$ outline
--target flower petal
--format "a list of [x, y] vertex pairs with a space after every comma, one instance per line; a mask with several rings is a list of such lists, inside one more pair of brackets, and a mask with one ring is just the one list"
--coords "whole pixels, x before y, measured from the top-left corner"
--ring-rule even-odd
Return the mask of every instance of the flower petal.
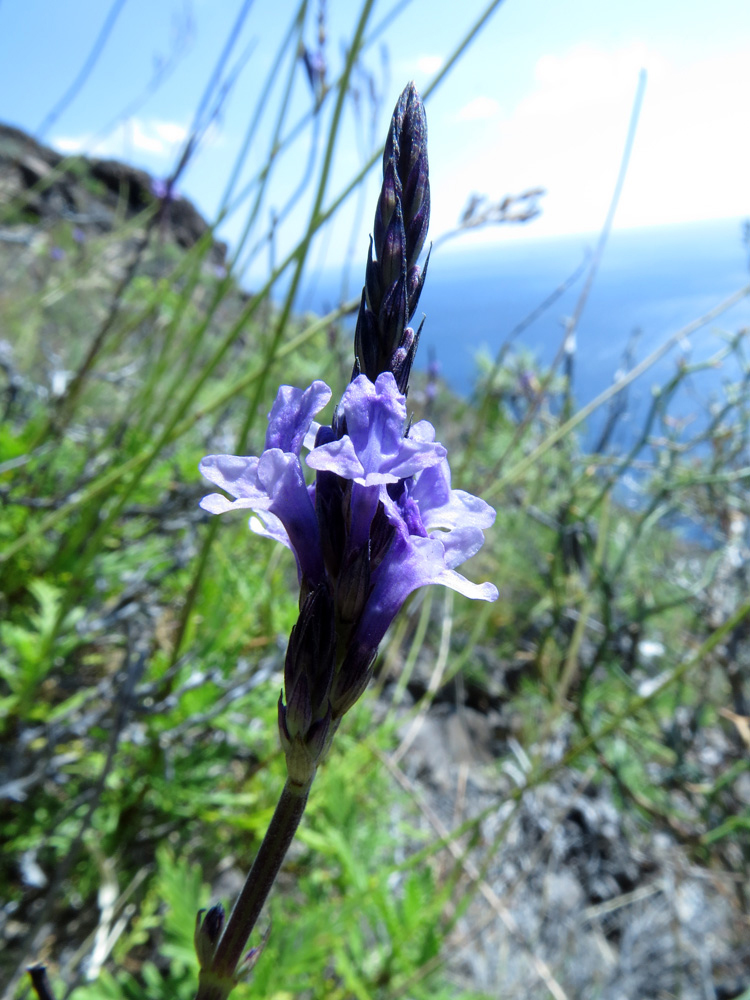
[[209, 456], [201, 461], [200, 468], [205, 476], [237, 498], [233, 502], [217, 494], [210, 494], [200, 502], [204, 510], [218, 514], [237, 509], [251, 509], [258, 515], [260, 530], [251, 524], [255, 532], [275, 539], [289, 546], [295, 554], [300, 575], [316, 583], [323, 579], [324, 573], [321, 545], [313, 498], [305, 482], [300, 460], [296, 454], [271, 447], [260, 456], [247, 458], [225, 455]]
[[246, 457], [227, 455], [209, 455], [202, 459], [199, 465], [200, 471], [209, 481], [237, 498], [254, 496], [258, 489], [257, 474], [258, 458], [254, 456]]
[[249, 526], [251, 531], [260, 536], [279, 542], [290, 550], [294, 551], [288, 535], [282, 523], [277, 516], [267, 511], [257, 511], [249, 520]]
[[257, 505], [255, 500], [243, 498], [237, 500], [231, 501], [222, 494], [211, 494], [202, 498], [199, 502], [199, 506], [207, 512], [215, 514], [222, 514], [234, 509], [255, 509]]
[[423, 522], [428, 531], [438, 528], [453, 528], [469, 525], [484, 529], [493, 525], [496, 515], [495, 510], [483, 500], [467, 492], [459, 490], [450, 490], [451, 473], [447, 460], [443, 460], [440, 464], [424, 470], [415, 479], [410, 491], [412, 498], [419, 504]]
[[318, 471], [325, 471], [334, 472], [343, 478], [362, 481], [364, 477], [364, 469], [354, 449], [353, 443], [347, 435], [340, 439], [314, 448], [306, 457], [307, 466]]
[[410, 593], [422, 586], [435, 583], [447, 586], [470, 598], [494, 601], [499, 596], [496, 587], [492, 583], [475, 584], [453, 570], [452, 566], [463, 560], [462, 553], [474, 553], [484, 539], [470, 533], [474, 529], [469, 529], [459, 536], [447, 552], [443, 539], [415, 536], [407, 537], [401, 533], [396, 534], [390, 549], [373, 576], [373, 589], [357, 628], [354, 639], [356, 643], [376, 649], [399, 610]]
[[289, 386], [281, 386], [269, 416], [269, 422], [266, 438], [266, 449], [277, 448], [283, 451], [299, 455], [303, 442], [312, 422], [312, 418], [327, 404], [332, 394], [330, 389], [323, 381], [314, 381], [305, 391]]
[[360, 375], [349, 384], [342, 398], [341, 411], [345, 416], [347, 433], [341, 440], [320, 445], [311, 452], [307, 459], [309, 467], [334, 472], [363, 486], [378, 486], [396, 482], [412, 476], [442, 461], [446, 454], [445, 448], [424, 436], [404, 438], [404, 428], [406, 417], [405, 397], [399, 392], [393, 374], [387, 372], [380, 375], [374, 385], [365, 375]]

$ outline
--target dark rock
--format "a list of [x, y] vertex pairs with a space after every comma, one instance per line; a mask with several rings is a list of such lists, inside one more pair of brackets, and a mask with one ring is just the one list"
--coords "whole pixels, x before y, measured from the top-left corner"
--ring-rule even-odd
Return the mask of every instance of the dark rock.
[[[154, 179], [145, 171], [116, 160], [89, 158], [83, 156], [65, 157], [17, 128], [0, 123], [0, 202], [6, 205], [17, 202], [16, 211], [0, 221], [0, 234], [6, 242], [12, 242], [13, 230], [30, 224], [50, 225], [63, 218], [84, 229], [94, 227], [101, 232], [113, 229], [117, 211], [122, 212], [124, 201], [126, 218], [132, 218], [155, 204]], [[183, 197], [165, 199], [159, 218], [160, 235], [185, 249], [192, 247], [209, 231], [209, 226], [191, 202]], [[225, 265], [227, 245], [215, 240], [208, 260], [212, 266]]]

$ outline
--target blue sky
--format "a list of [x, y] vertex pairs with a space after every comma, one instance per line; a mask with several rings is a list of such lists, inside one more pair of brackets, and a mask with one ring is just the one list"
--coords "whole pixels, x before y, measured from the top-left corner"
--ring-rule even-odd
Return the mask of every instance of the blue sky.
[[[453, 227], [471, 192], [497, 199], [537, 185], [546, 188], [542, 217], [523, 229], [527, 237], [595, 231], [603, 221], [617, 173], [640, 67], [648, 69], [648, 80], [640, 124], [616, 223], [621, 228], [750, 215], [750, 112], [750, 3], [746, 0], [611, 0], [504, 0], [493, 13], [480, 36], [427, 102], [433, 203], [432, 238]], [[208, 79], [241, 4], [240, 0], [126, 0], [86, 85], [46, 132], [45, 140], [60, 150], [118, 156], [165, 177], [172, 169]], [[0, 119], [36, 133], [80, 69], [111, 8], [111, 0], [0, 0]], [[362, 62], [384, 96], [377, 123], [372, 126], [367, 96], [360, 126], [348, 107], [328, 191], [332, 197], [350, 179], [372, 147], [370, 133], [382, 142], [387, 119], [402, 86], [412, 77], [423, 90], [488, 4], [475, 0], [411, 0], [368, 48]], [[248, 58], [221, 114], [180, 184], [208, 217], [216, 210], [275, 51], [298, 6], [290, 0], [254, 0], [233, 55]], [[361, 9], [349, 0], [326, 0], [326, 56], [332, 75], [343, 66], [343, 46]], [[307, 171], [308, 134], [281, 159], [263, 218], [279, 208]], [[331, 263], [346, 256], [357, 219], [355, 199], [321, 251]], [[243, 176], [247, 179], [263, 161], [287, 69], [283, 70]], [[299, 63], [291, 101], [290, 124], [310, 108], [312, 97]], [[143, 100], [158, 60], [167, 60], [181, 39], [175, 70], [149, 99]], [[373, 173], [354, 243], [360, 256], [369, 230], [377, 176]], [[370, 33], [394, 7], [393, 0], [377, 0], [367, 29]], [[311, 2], [303, 38], [315, 45], [317, 2]], [[296, 217], [279, 231], [280, 253], [291, 243]], [[471, 240], [511, 238], [508, 227], [472, 235]], [[238, 235], [243, 221], [239, 214], [224, 227], [230, 241]], [[309, 211], [304, 197], [297, 212]]]

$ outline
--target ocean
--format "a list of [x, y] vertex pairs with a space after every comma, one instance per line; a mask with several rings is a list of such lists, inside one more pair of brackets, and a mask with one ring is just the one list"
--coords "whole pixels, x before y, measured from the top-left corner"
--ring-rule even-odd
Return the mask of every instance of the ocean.
[[[630, 337], [638, 332], [632, 364], [636, 364], [669, 337], [750, 281], [748, 247], [743, 244], [742, 219], [616, 231], [610, 237], [577, 329], [573, 392], [577, 403], [583, 405], [612, 383]], [[514, 329], [571, 276], [595, 247], [597, 235], [534, 239], [530, 236], [492, 245], [461, 247], [460, 238], [435, 248], [416, 319], [426, 316], [416, 367], [424, 369], [432, 356], [439, 362], [442, 377], [459, 393], [469, 395], [476, 381], [478, 351], [494, 356]], [[673, 375], [679, 357], [695, 363], [713, 355], [724, 343], [722, 336], [750, 326], [750, 301], [748, 297], [682, 343], [632, 385], [628, 399], [628, 420], [637, 422], [651, 399], [653, 387]], [[552, 362], [565, 336], [565, 319], [573, 314], [585, 281], [585, 273], [513, 342], [516, 347], [532, 353], [541, 364]], [[683, 417], [700, 396], [701, 406], [720, 390], [722, 381], [737, 377], [737, 368], [727, 365], [691, 377], [691, 382], [676, 404]], [[320, 312], [333, 307], [341, 285], [341, 271], [319, 275], [306, 296], [305, 306]], [[354, 295], [361, 286], [359, 273], [353, 270], [350, 285]]]

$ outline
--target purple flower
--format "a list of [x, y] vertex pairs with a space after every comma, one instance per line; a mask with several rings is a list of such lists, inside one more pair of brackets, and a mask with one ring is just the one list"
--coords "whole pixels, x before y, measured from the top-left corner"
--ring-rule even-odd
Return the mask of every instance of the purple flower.
[[[332, 397], [329, 387], [316, 381], [306, 391], [282, 386], [270, 414], [264, 452], [259, 456], [210, 455], [200, 463], [202, 474], [235, 499], [212, 493], [200, 502], [203, 509], [217, 514], [236, 509], [252, 510], [251, 530], [285, 544], [295, 554], [300, 582], [300, 616], [291, 634], [285, 666], [285, 694], [279, 702], [279, 726], [290, 778], [303, 787], [311, 778], [341, 718], [365, 689], [380, 642], [409, 594], [421, 586], [440, 583], [474, 599], [494, 601], [499, 595], [492, 583], [474, 584], [456, 570], [482, 547], [485, 530], [495, 521], [494, 509], [477, 497], [452, 488], [445, 448], [435, 440], [435, 429], [426, 421], [407, 426], [406, 393], [421, 330], [410, 327], [427, 270], [416, 264], [426, 237], [430, 206], [426, 115], [414, 85], [408, 85], [396, 104], [383, 157], [383, 183], [377, 207], [356, 331], [353, 376], [329, 425], [319, 427], [312, 419]], [[311, 80], [321, 77], [310, 52], [302, 51]], [[428, 379], [433, 383], [438, 373], [433, 362]], [[306, 447], [308, 478], [300, 456]]]
[[[335, 595], [334, 611], [344, 652], [333, 686], [334, 715], [343, 714], [363, 688], [380, 641], [409, 594], [426, 584], [439, 583], [474, 599], [495, 600], [499, 594], [494, 584], [474, 584], [455, 570], [484, 544], [483, 531], [494, 522], [495, 512], [485, 501], [452, 487], [445, 448], [435, 441], [435, 429], [425, 420], [413, 425], [405, 437], [406, 404], [393, 375], [386, 371], [373, 383], [361, 374], [346, 389], [336, 416], [346, 433], [334, 440], [329, 428], [318, 429], [312, 420], [332, 395], [325, 383], [315, 382], [305, 391], [282, 386], [270, 415], [265, 450], [260, 457], [210, 456], [200, 463], [202, 474], [236, 498], [233, 502], [216, 493], [203, 498], [200, 506], [212, 513], [251, 508], [259, 518], [250, 522], [252, 530], [282, 542], [295, 553], [301, 578], [310, 587], [324, 585]], [[317, 472], [316, 484], [306, 486], [300, 456], [303, 443], [310, 449], [306, 464]], [[333, 549], [340, 553], [336, 561], [322, 557]], [[316, 491], [327, 498], [327, 504], [316, 503]]]
[[374, 384], [364, 375], [358, 376], [346, 389], [339, 408], [339, 419], [343, 414], [347, 433], [338, 440], [318, 446], [308, 455], [307, 464], [318, 471], [335, 472], [340, 478], [352, 481], [350, 536], [348, 548], [351, 553], [366, 544], [381, 495], [379, 487], [397, 483], [442, 460], [447, 452], [441, 445], [403, 437], [406, 418], [405, 397], [399, 393], [393, 374], [389, 372], [380, 375]]
[[441, 461], [447, 455], [444, 447], [431, 441], [403, 437], [406, 418], [405, 397], [399, 392], [392, 373], [381, 373], [374, 384], [363, 374], [349, 384], [341, 400], [340, 409], [346, 419], [347, 434], [339, 440], [316, 448], [308, 457], [308, 465], [313, 469], [331, 471], [364, 487], [395, 483]]
[[[496, 511], [481, 499], [463, 491], [451, 489], [451, 474], [444, 447], [434, 443], [435, 431], [429, 421], [421, 421], [411, 427], [408, 440], [421, 456], [421, 467], [394, 488], [382, 487], [379, 496], [394, 534], [389, 550], [372, 575], [372, 590], [354, 636], [355, 642], [375, 649], [409, 594], [421, 586], [434, 583], [449, 587], [470, 598], [494, 601], [498, 596], [497, 588], [491, 583], [474, 584], [455, 571], [456, 567], [474, 555], [482, 546], [484, 539], [483, 531], [494, 523]], [[391, 379], [393, 395], [403, 401], [390, 375], [384, 375], [377, 380]]]
[[312, 496], [306, 485], [299, 457], [302, 445], [313, 424], [312, 417], [326, 405], [332, 392], [322, 381], [316, 381], [305, 391], [286, 386], [280, 388], [269, 418], [265, 449], [261, 457], [243, 457], [227, 455], [209, 455], [200, 462], [200, 470], [207, 479], [236, 498], [233, 502], [218, 493], [203, 497], [200, 504], [203, 509], [217, 514], [236, 509], [251, 509], [257, 514], [259, 523], [251, 519], [250, 526], [256, 533], [275, 539], [290, 548], [295, 555], [300, 576], [313, 583], [321, 582], [324, 574], [318, 528]]
[[64, 259], [66, 255], [65, 250], [59, 246], [52, 246], [49, 251], [49, 255], [51, 259], [56, 261], [60, 261]]
[[174, 187], [171, 179], [165, 180], [161, 178], [152, 178], [150, 184], [151, 193], [158, 200], [166, 202], [171, 202], [177, 200], [178, 193]]

